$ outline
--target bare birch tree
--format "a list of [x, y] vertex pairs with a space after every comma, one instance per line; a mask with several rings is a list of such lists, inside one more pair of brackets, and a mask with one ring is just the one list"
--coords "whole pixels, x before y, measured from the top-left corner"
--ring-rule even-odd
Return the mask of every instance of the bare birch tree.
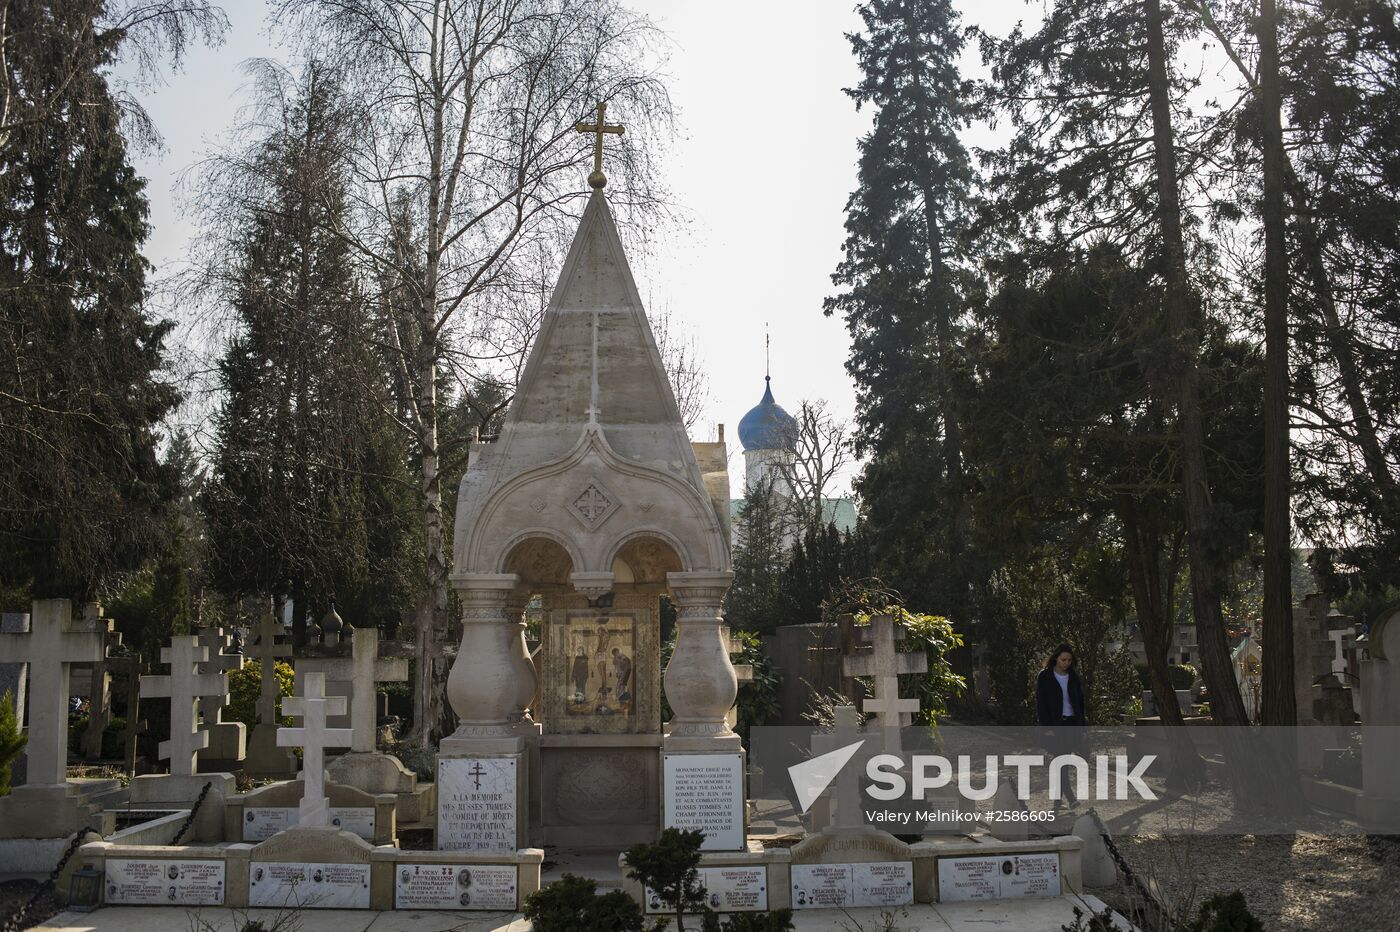
[[800, 539], [806, 528], [821, 526], [833, 516], [826, 514], [825, 504], [836, 479], [851, 462], [852, 452], [849, 423], [832, 415], [825, 399], [801, 401], [796, 417], [795, 444], [792, 459], [778, 463], [777, 468], [789, 492], [789, 519], [795, 538]]
[[486, 370], [502, 361], [497, 350], [473, 359], [468, 344], [475, 318], [525, 292], [532, 244], [556, 240], [574, 224], [592, 148], [573, 128], [601, 100], [613, 106], [609, 118], [625, 121], [628, 133], [609, 149], [610, 201], [624, 219], [651, 213], [659, 203], [647, 145], [670, 120], [670, 99], [647, 63], [656, 61], [660, 36], [647, 21], [609, 0], [281, 0], [273, 4], [274, 20], [316, 54], [341, 64], [363, 109], [351, 153], [353, 222], [338, 231], [395, 295], [384, 336], [395, 362], [402, 425], [414, 438], [424, 534], [424, 595], [416, 608], [418, 671], [415, 684], [415, 738], [428, 741], [442, 723], [443, 646], [448, 627], [448, 556], [445, 540], [438, 424], [444, 360], [453, 352]]

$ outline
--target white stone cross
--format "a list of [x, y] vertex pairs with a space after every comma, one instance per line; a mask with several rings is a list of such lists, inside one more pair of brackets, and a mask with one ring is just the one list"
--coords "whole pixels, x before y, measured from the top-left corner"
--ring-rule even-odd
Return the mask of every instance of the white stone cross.
[[285, 634], [285, 627], [276, 619], [269, 606], [268, 611], [262, 616], [253, 632], [256, 638], [255, 656], [260, 666], [260, 695], [257, 705], [258, 724], [277, 724], [276, 703], [280, 695], [275, 669], [277, 659], [293, 656], [291, 644], [279, 644], [277, 639]]
[[[211, 626], [201, 630], [197, 636], [200, 645], [206, 649], [208, 659], [198, 665], [197, 672], [201, 674], [224, 673], [234, 670], [241, 670], [244, 664], [244, 655], [224, 653], [232, 644], [233, 638], [226, 628]], [[199, 710], [206, 725], [221, 722], [222, 708], [228, 704], [229, 696], [225, 694], [202, 697], [199, 702]]]
[[913, 714], [919, 711], [918, 699], [900, 699], [898, 676], [905, 674], [927, 673], [927, 656], [922, 652], [896, 652], [896, 641], [903, 635], [902, 626], [896, 626], [890, 614], [880, 614], [872, 617], [868, 626], [854, 629], [872, 643], [871, 653], [848, 656], [843, 659], [843, 669], [846, 676], [872, 678], [876, 697], [864, 699], [863, 711], [877, 715], [876, 724], [884, 728], [897, 728], [911, 724]]
[[378, 657], [379, 631], [377, 627], [366, 627], [353, 630], [353, 686], [350, 710], [352, 737], [351, 750], [357, 752], [372, 752], [376, 750], [377, 711], [376, 706], [377, 682], [405, 682], [409, 679], [407, 658], [398, 657]]
[[342, 696], [325, 696], [325, 675], [321, 673], [307, 673], [298, 675], [302, 682], [302, 695], [283, 699], [283, 711], [302, 718], [301, 727], [279, 727], [277, 733], [277, 745], [281, 747], [302, 747], [304, 792], [299, 807], [299, 825], [305, 827], [329, 825], [329, 801], [325, 794], [324, 752], [327, 747], [338, 748], [350, 746], [352, 738], [351, 729], [326, 727], [328, 714], [345, 714], [346, 699]]
[[71, 664], [100, 662], [105, 648], [106, 633], [90, 621], [77, 621], [72, 618], [71, 603], [67, 600], [44, 600], [33, 602], [29, 633], [0, 633], [0, 661], [28, 664], [29, 684], [27, 699], [29, 722], [26, 750], [28, 761], [27, 779], [30, 784], [65, 784], [68, 738], [69, 677]]
[[[865, 827], [862, 809], [860, 775], [865, 769], [865, 763], [874, 752], [867, 741], [842, 768], [836, 779], [836, 809], [833, 827], [837, 829], [856, 829]], [[858, 712], [854, 706], [842, 705], [834, 708], [835, 727], [831, 733], [814, 735], [810, 741], [813, 758], [845, 747], [862, 739]]]
[[171, 775], [193, 775], [196, 771], [196, 757], [199, 751], [208, 746], [209, 734], [200, 728], [197, 718], [198, 698], [206, 696], [226, 696], [228, 691], [226, 673], [197, 673], [197, 665], [208, 660], [207, 651], [195, 636], [179, 636], [171, 638], [171, 645], [161, 649], [161, 662], [170, 664], [170, 675], [145, 675], [140, 678], [140, 693], [147, 698], [170, 698], [170, 740], [159, 742], [157, 758], [170, 760]]

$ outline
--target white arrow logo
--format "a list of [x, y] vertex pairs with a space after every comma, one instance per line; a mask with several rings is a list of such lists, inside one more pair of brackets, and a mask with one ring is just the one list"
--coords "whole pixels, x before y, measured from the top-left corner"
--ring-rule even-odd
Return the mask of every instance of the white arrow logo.
[[789, 768], [789, 773], [802, 813], [806, 813], [814, 802], [826, 789], [865, 742], [861, 740], [793, 766]]

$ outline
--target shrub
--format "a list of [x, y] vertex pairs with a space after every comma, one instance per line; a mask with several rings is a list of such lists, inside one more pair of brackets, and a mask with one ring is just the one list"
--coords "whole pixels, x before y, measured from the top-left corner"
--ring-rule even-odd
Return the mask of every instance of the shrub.
[[22, 752], [27, 741], [27, 735], [22, 734], [15, 710], [15, 703], [13, 693], [7, 691], [0, 699], [0, 796], [9, 795], [13, 764]]
[[[230, 701], [223, 714], [224, 721], [244, 723], [250, 729], [258, 723], [257, 704], [261, 689], [261, 670], [259, 661], [246, 662], [241, 669], [230, 671], [228, 677]], [[276, 661], [274, 668], [279, 692], [276, 711], [281, 714], [281, 698], [292, 696], [294, 687], [294, 671], [290, 665], [282, 661]], [[279, 725], [289, 726], [293, 723], [290, 716], [279, 716]]]
[[750, 727], [778, 720], [781, 715], [781, 674], [762, 647], [759, 635], [750, 632], [735, 630], [731, 635], [742, 647], [741, 653], [733, 659], [735, 663], [752, 665], [753, 677], [751, 682], [740, 685], [736, 705], [736, 730], [747, 744]]
[[704, 908], [704, 890], [699, 882], [697, 869], [701, 859], [700, 848], [704, 840], [703, 831], [666, 828], [655, 843], [634, 845], [623, 855], [629, 877], [639, 882], [654, 894], [675, 916], [678, 932], [684, 932], [684, 915], [700, 913]]
[[1237, 890], [1227, 894], [1216, 894], [1202, 903], [1196, 919], [1187, 927], [1187, 932], [1264, 932], [1264, 927], [1261, 921], [1252, 915], [1247, 907], [1245, 897], [1241, 891]]
[[577, 932], [581, 930], [595, 930], [599, 932], [660, 932], [664, 924], [648, 927], [639, 905], [629, 896], [621, 891], [612, 891], [602, 896], [597, 895], [595, 881], [566, 873], [561, 880], [544, 887], [526, 898], [523, 909], [524, 917], [530, 921], [533, 932]]
[[1170, 664], [1168, 668], [1169, 679], [1174, 690], [1182, 690], [1191, 689], [1198, 677], [1196, 669], [1190, 664]]

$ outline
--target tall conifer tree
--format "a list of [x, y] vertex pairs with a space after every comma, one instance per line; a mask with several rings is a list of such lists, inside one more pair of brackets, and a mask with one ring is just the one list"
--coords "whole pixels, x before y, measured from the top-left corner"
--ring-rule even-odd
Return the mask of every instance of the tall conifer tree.
[[843, 313], [853, 342], [847, 367], [858, 387], [856, 450], [870, 458], [856, 485], [866, 507], [870, 538], [881, 574], [914, 605], [966, 622], [969, 579], [961, 393], [961, 318], [964, 302], [960, 286], [958, 241], [965, 225], [972, 171], [958, 132], [966, 120], [956, 60], [964, 44], [949, 0], [870, 0], [859, 8], [865, 31], [848, 37], [861, 69], [862, 82], [846, 91], [858, 106], [875, 109], [872, 130], [860, 141], [859, 188], [848, 198], [844, 257], [832, 279], [843, 291], [825, 302], [826, 314]]

